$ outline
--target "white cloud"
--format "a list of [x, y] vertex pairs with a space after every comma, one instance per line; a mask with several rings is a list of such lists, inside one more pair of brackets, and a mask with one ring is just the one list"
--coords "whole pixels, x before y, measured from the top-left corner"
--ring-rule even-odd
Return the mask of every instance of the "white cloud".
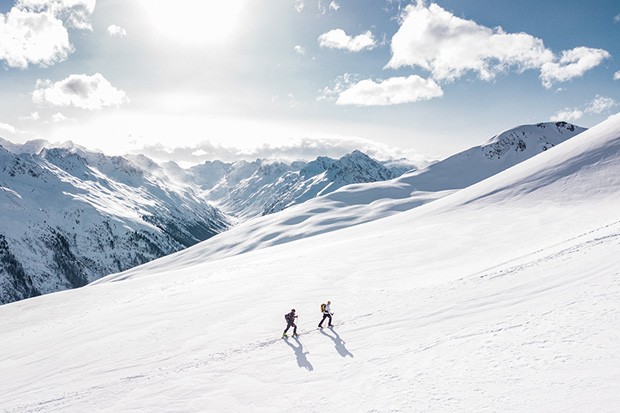
[[332, 10], [337, 11], [340, 7], [340, 6], [336, 1], [332, 1], [329, 5], [329, 8]]
[[606, 50], [581, 47], [562, 52], [561, 58], [556, 62], [548, 62], [542, 65], [541, 70], [541, 77], [543, 84], [546, 88], [550, 88], [555, 81], [563, 82], [574, 78], [583, 76], [584, 73], [600, 64], [604, 60], [611, 56]]
[[20, 120], [27, 121], [35, 121], [40, 119], [40, 117], [39, 113], [35, 111], [28, 115], [19, 117], [18, 119]]
[[616, 106], [616, 102], [611, 98], [597, 95], [592, 101], [587, 104], [585, 111], [587, 113], [599, 114], [609, 110]]
[[325, 87], [319, 91], [319, 96], [317, 97], [317, 101], [328, 100], [332, 101], [336, 101], [339, 95], [343, 92], [348, 89], [360, 80], [359, 77], [353, 74], [346, 73], [338, 76], [335, 80], [333, 87]]
[[300, 55], [305, 55], [305, 50], [302, 46], [298, 45], [297, 44], [294, 48], [295, 52], [299, 54]]
[[551, 121], [573, 121], [581, 119], [586, 114], [600, 114], [608, 111], [618, 105], [612, 98], [596, 95], [594, 99], [586, 104], [585, 109], [573, 108], [566, 108], [560, 111], [559, 111], [550, 118]]
[[433, 79], [424, 79], [416, 75], [406, 77], [395, 77], [382, 81], [378, 82], [368, 79], [358, 82], [340, 94], [336, 102], [338, 105], [383, 106], [423, 101], [442, 96], [443, 92], [440, 86]]
[[6, 132], [13, 133], [13, 134], [17, 132], [17, 130], [13, 125], [6, 123], [0, 122], [0, 131], [4, 131]]
[[5, 14], [0, 14], [0, 60], [4, 60], [8, 67], [26, 69], [31, 64], [47, 67], [66, 59], [74, 50], [70, 43], [67, 27], [71, 28], [91, 30], [90, 17], [94, 10], [96, 0], [17, 0], [14, 6]]
[[614, 18], [614, 22], [618, 23], [619, 21], [620, 23], [620, 14], [616, 15]]
[[16, 7], [34, 12], [47, 12], [52, 14], [56, 17], [66, 22], [69, 27], [85, 30], [93, 30], [90, 21], [90, 17], [94, 11], [97, 0], [17, 0]]
[[298, 13], [302, 12], [305, 6], [305, 2], [302, 0], [295, 0], [295, 4], [294, 5], [295, 9]]
[[555, 122], [561, 121], [565, 121], [569, 122], [581, 119], [584, 115], [583, 111], [576, 108], [570, 109], [572, 108], [565, 108], [565, 109], [557, 112], [557, 113], [550, 117], [550, 121]]
[[25, 69], [31, 64], [47, 67], [66, 59], [69, 54], [73, 52], [73, 48], [69, 41], [68, 32], [61, 21], [49, 13], [40, 13], [23, 10], [14, 7], [5, 15], [0, 13], [0, 60], [4, 60], [9, 67]]
[[97, 73], [91, 76], [74, 74], [59, 82], [53, 83], [49, 80], [38, 80], [35, 91], [33, 93], [33, 101], [37, 103], [48, 103], [55, 106], [74, 106], [80, 108], [92, 110], [103, 108], [105, 106], [117, 106], [129, 100], [128, 99], [125, 92], [114, 87], [101, 74]]
[[618, 71], [614, 73], [614, 80], [620, 80], [620, 71]]
[[522, 69], [537, 67], [552, 59], [552, 53], [545, 49], [542, 41], [524, 33], [508, 34], [499, 29], [491, 30], [472, 21], [459, 18], [435, 4], [425, 7], [421, 0], [416, 6], [411, 5], [406, 7], [402, 25], [392, 39], [392, 49], [393, 55], [387, 66], [391, 68], [397, 68], [405, 66], [417, 66], [432, 72], [434, 78], [438, 80], [453, 80], [462, 76], [469, 71], [477, 72], [482, 79], [489, 80], [494, 78], [496, 74], [514, 65]]
[[110, 36], [113, 37], [125, 37], [127, 34], [126, 30], [119, 26], [115, 25], [111, 25], [107, 27], [107, 31]]
[[545, 87], [550, 87], [553, 82], [566, 81], [582, 75], [610, 56], [608, 52], [598, 49], [579, 47], [568, 51], [564, 51], [559, 59], [553, 52], [545, 47], [543, 41], [526, 33], [506, 33], [500, 28], [493, 29], [480, 25], [473, 21], [460, 18], [445, 10], [435, 3], [426, 7], [423, 0], [418, 0], [417, 4], [407, 6], [402, 16], [402, 24], [392, 39], [392, 57], [386, 67], [395, 69], [407, 66], [418, 67], [430, 71], [434, 80], [453, 81], [470, 72], [476, 73], [482, 80], [493, 80], [497, 74], [513, 69], [519, 72], [530, 69], [541, 69], [541, 81]]
[[298, 101], [293, 93], [289, 93], [288, 95], [287, 93], [287, 105], [291, 108], [298, 108], [303, 106], [302, 102]]
[[373, 49], [376, 45], [376, 41], [372, 33], [368, 31], [354, 37], [347, 35], [343, 29], [334, 29], [319, 36], [318, 41], [320, 46], [333, 49], [342, 49], [354, 52], [358, 52], [365, 49]]
[[51, 121], [54, 123], [73, 122], [74, 122], [77, 120], [73, 118], [70, 118], [59, 112], [51, 116]]

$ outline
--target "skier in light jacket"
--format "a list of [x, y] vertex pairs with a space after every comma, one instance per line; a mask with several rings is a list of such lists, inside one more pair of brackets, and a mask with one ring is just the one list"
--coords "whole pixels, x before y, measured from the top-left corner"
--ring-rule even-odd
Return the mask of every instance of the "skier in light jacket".
[[327, 301], [327, 304], [323, 304], [321, 305], [322, 309], [323, 317], [321, 321], [318, 325], [318, 328], [323, 328], [322, 325], [326, 318], [329, 318], [328, 327], [332, 327], [332, 317], [333, 313], [331, 311], [330, 304], [331, 306], [331, 301]]

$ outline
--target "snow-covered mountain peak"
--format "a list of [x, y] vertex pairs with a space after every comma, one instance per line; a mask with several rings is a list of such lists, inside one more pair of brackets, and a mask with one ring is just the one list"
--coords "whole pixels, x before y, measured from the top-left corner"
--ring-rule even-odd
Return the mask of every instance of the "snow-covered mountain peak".
[[[15, 147], [17, 154], [0, 146], [0, 208], [3, 220], [0, 232], [4, 247], [0, 248], [0, 304], [36, 295], [79, 286], [109, 273], [132, 267], [173, 252], [206, 239], [227, 228], [230, 221], [224, 214], [195, 195], [197, 191], [169, 183], [168, 179], [161, 179], [122, 157], [112, 157], [88, 151], [75, 146], [65, 147], [44, 147], [37, 153], [22, 152], [23, 147]], [[34, 144], [24, 149], [36, 149]]]
[[92, 174], [88, 166], [88, 161], [83, 157], [77, 153], [63, 148], [45, 148], [39, 153], [40, 157], [68, 173], [78, 178], [86, 178], [92, 175]]
[[484, 145], [483, 144], [480, 148], [488, 159], [502, 159], [506, 154], [528, 151], [538, 153], [546, 150], [586, 130], [587, 129], [565, 122], [548, 122], [534, 125], [522, 125], [494, 136]]
[[186, 180], [194, 183], [203, 189], [205, 198], [215, 203], [229, 214], [245, 219], [275, 212], [292, 205], [304, 202], [319, 195], [328, 193], [348, 184], [391, 179], [401, 174], [408, 169], [401, 164], [390, 166], [383, 165], [358, 150], [337, 159], [322, 156], [310, 162], [298, 161], [289, 163], [273, 160], [258, 159], [250, 162], [242, 160], [232, 163], [224, 163], [217, 161], [209, 162], [190, 168]]
[[65, 149], [72, 152], [88, 152], [88, 150], [70, 140], [60, 143], [52, 143], [46, 140], [40, 139], [30, 140], [22, 144], [17, 144], [4, 139], [0, 137], [0, 145], [4, 147], [11, 152], [17, 154], [25, 154], [38, 155], [43, 151], [47, 149]]

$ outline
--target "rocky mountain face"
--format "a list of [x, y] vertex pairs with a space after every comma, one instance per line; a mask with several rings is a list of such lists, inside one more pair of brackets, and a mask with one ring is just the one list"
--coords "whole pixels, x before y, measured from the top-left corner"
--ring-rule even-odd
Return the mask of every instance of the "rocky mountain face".
[[136, 266], [195, 244], [227, 229], [230, 224], [229, 218], [217, 209], [205, 202], [193, 188], [186, 186], [177, 186], [137, 166], [125, 158], [86, 152], [77, 148], [42, 148], [31, 145], [20, 148], [13, 147], [14, 153], [0, 146], [0, 210], [2, 214], [0, 229], [0, 303], [5, 303], [45, 293], [82, 286], [105, 275]]

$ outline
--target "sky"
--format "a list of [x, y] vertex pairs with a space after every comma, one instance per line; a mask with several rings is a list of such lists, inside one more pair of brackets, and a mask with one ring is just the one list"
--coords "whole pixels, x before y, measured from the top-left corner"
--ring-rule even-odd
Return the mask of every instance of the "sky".
[[142, 153], [159, 160], [174, 160], [187, 165], [215, 159], [230, 161], [243, 158], [312, 159], [319, 155], [340, 156], [357, 148], [378, 159], [405, 158], [418, 161], [442, 158], [489, 140], [494, 135], [518, 125], [561, 120], [590, 128], [620, 110], [620, 3], [615, 0], [598, 0], [596, 6], [575, 0], [559, 2], [486, 0], [232, 0], [218, 1], [176, 0], [172, 2], [153, 0], [0, 0], [0, 136], [18, 144], [33, 139], [75, 143], [111, 154]]

